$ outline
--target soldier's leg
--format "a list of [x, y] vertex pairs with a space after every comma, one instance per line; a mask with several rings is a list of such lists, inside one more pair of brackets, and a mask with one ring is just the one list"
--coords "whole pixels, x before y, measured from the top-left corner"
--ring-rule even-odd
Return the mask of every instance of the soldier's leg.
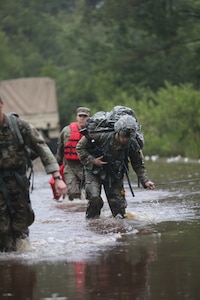
[[119, 216], [120, 218], [124, 218], [125, 216], [125, 215], [127, 204], [124, 193], [123, 184], [123, 182], [116, 182], [118, 183], [113, 183], [111, 187], [107, 184], [104, 186], [106, 195], [108, 200], [108, 203], [112, 213], [113, 217]]
[[86, 197], [88, 201], [88, 203], [86, 213], [86, 218], [88, 219], [93, 218], [97, 218], [99, 217], [101, 212], [101, 208], [103, 207], [103, 201], [101, 197], [101, 187], [102, 185], [100, 180], [95, 176], [90, 173], [91, 172], [86, 171], [85, 174], [85, 187]]
[[29, 183], [28, 179], [24, 178], [25, 184], [24, 188], [27, 190], [22, 190], [19, 186], [14, 180], [10, 183], [10, 188], [12, 185], [12, 190], [10, 190], [11, 200], [12, 198], [12, 204], [14, 212], [11, 216], [11, 226], [12, 230], [13, 238], [15, 242], [20, 239], [24, 239], [28, 238], [29, 234], [29, 230], [28, 227], [34, 222], [35, 216], [30, 202], [29, 201]]
[[18, 196], [20, 197], [17, 197], [20, 204], [19, 205], [15, 205], [15, 212], [12, 217], [11, 222], [12, 229], [13, 233], [15, 239], [19, 239], [19, 238], [23, 239], [28, 237], [29, 235], [29, 231], [28, 227], [34, 222], [34, 218], [35, 218], [33, 210], [31, 206], [23, 196], [22, 197]]
[[73, 166], [72, 167], [72, 163], [65, 166], [65, 168], [64, 173], [68, 191], [67, 192], [68, 197], [71, 201], [75, 199], [76, 198], [81, 198], [81, 190], [80, 186], [81, 182], [79, 174], [79, 170], [77, 165], [75, 162]]
[[12, 235], [10, 224], [10, 216], [7, 205], [4, 198], [3, 194], [0, 191], [0, 251], [11, 251], [15, 250], [15, 247]]
[[73, 201], [75, 199], [80, 199], [81, 197], [81, 192], [79, 186], [79, 182], [77, 182], [77, 179], [73, 178], [67, 177], [67, 189], [68, 189], [67, 193], [69, 200]]

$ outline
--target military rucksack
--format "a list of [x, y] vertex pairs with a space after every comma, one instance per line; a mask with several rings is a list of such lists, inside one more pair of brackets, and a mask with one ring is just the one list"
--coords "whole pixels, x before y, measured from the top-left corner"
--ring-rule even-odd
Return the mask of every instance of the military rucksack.
[[85, 128], [80, 131], [85, 136], [90, 139], [94, 138], [95, 133], [106, 132], [110, 132], [114, 131], [114, 126], [115, 122], [119, 120], [120, 117], [124, 115], [128, 115], [133, 116], [136, 120], [137, 125], [136, 134], [136, 140], [142, 150], [144, 143], [144, 139], [143, 135], [141, 131], [141, 126], [139, 122], [137, 121], [136, 116], [134, 110], [128, 107], [124, 106], [115, 106], [110, 112], [100, 111], [96, 113], [86, 121], [86, 125]]

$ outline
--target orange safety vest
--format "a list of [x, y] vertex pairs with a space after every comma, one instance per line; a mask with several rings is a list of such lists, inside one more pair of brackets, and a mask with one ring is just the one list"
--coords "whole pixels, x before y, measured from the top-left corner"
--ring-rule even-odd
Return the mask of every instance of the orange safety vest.
[[68, 160], [79, 160], [79, 158], [76, 151], [76, 146], [78, 142], [82, 137], [83, 135], [79, 132], [78, 123], [76, 122], [72, 122], [70, 125], [70, 137], [68, 141], [66, 143], [64, 147], [64, 158]]

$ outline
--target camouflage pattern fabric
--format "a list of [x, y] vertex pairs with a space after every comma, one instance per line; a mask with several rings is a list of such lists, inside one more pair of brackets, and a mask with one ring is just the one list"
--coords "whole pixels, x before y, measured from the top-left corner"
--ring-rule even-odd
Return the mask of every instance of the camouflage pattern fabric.
[[[88, 208], [86, 215], [87, 218], [93, 217], [94, 213], [89, 214], [89, 211], [95, 210], [96, 206], [96, 217], [100, 214], [99, 208], [101, 205], [100, 193], [102, 184], [106, 192], [107, 199], [111, 209], [113, 216], [125, 213], [126, 201], [123, 192], [123, 179], [125, 171], [124, 165], [127, 155], [129, 159], [133, 169], [137, 175], [141, 183], [145, 188], [145, 182], [149, 181], [145, 168], [141, 151], [137, 149], [137, 151], [132, 147], [131, 138], [128, 144], [121, 144], [113, 138], [115, 134], [111, 132], [112, 133], [106, 133], [96, 134], [92, 142], [85, 137], [80, 140], [77, 146], [77, 152], [83, 165], [85, 166], [85, 177], [86, 197], [89, 201]], [[95, 158], [102, 155], [105, 157], [105, 161], [110, 162], [103, 167], [98, 167], [93, 164]]]
[[[28, 233], [28, 228], [34, 221], [34, 213], [32, 209], [29, 194], [29, 181], [26, 175], [26, 168], [27, 158], [24, 146], [20, 145], [14, 138], [8, 123], [7, 116], [4, 114], [4, 121], [0, 129], [0, 206], [0, 251], [4, 250], [6, 251], [15, 250], [15, 242], [17, 238], [27, 237]], [[25, 143], [27, 145], [36, 152], [41, 159], [45, 169], [48, 174], [59, 170], [59, 166], [57, 163], [55, 158], [39, 132], [32, 126], [19, 118], [17, 118], [18, 126]]]
[[[1, 241], [0, 247], [5, 250], [15, 250], [15, 243], [17, 239], [22, 238], [26, 238], [28, 235], [28, 228], [34, 221], [34, 213], [30, 203], [27, 199], [27, 195], [29, 191], [29, 182], [27, 178], [23, 176], [25, 190], [23, 190], [19, 187], [18, 183], [14, 177], [8, 176], [10, 177], [4, 177], [4, 184], [6, 185], [7, 193], [10, 197], [11, 201], [10, 205], [8, 205], [7, 198], [5, 202], [5, 195], [0, 191], [0, 216], [1, 214], [0, 223], [0, 233]], [[1, 243], [6, 240], [6, 244], [5, 242]]]
[[86, 214], [86, 218], [96, 218], [100, 216], [100, 212], [102, 207], [103, 207], [103, 200], [101, 197], [101, 186], [103, 185], [108, 202], [109, 206], [114, 217], [118, 214], [124, 215], [125, 213], [125, 208], [127, 207], [127, 203], [124, 195], [123, 180], [121, 179], [112, 183], [112, 185], [109, 184], [109, 181], [102, 180], [99, 176], [93, 175], [90, 171], [86, 171], [85, 174], [85, 185], [86, 197], [88, 200], [88, 204]]
[[69, 198], [69, 200], [73, 200], [75, 198], [81, 198], [81, 191], [83, 183], [83, 167], [80, 161], [75, 161], [65, 160], [65, 165], [64, 170], [65, 180], [68, 189], [67, 194]]
[[[3, 116], [5, 120], [2, 127], [0, 131], [0, 170], [3, 169], [7, 170], [8, 169], [15, 170], [21, 167], [24, 163], [26, 159], [24, 148], [16, 142], [13, 138], [13, 136], [8, 124], [6, 115]], [[59, 167], [55, 158], [39, 132], [34, 127], [23, 120], [17, 117], [17, 122], [25, 144], [36, 152], [40, 158], [45, 169], [47, 174], [57, 171], [59, 171]]]

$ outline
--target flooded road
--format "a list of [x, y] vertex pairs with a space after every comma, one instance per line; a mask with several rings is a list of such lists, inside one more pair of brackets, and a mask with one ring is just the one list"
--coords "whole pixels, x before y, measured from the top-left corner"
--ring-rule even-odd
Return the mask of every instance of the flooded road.
[[200, 271], [200, 191], [198, 178], [200, 178], [200, 163], [196, 161], [154, 161], [146, 161], [147, 168], [151, 178], [157, 185], [155, 191], [149, 191], [137, 187], [135, 175], [132, 173], [132, 181], [135, 197], [131, 195], [128, 185], [126, 185], [126, 195], [128, 204], [127, 211], [128, 219], [116, 220], [112, 218], [105, 196], [103, 194], [104, 204], [100, 220], [85, 220], [86, 200], [81, 200], [57, 202], [52, 199], [52, 194], [48, 181], [49, 177], [40, 169], [35, 171], [34, 190], [31, 195], [32, 203], [36, 216], [35, 222], [30, 228], [30, 247], [24, 246], [21, 251], [14, 253], [0, 253], [0, 300], [7, 299], [23, 300], [27, 299], [40, 300], [54, 299], [65, 300], [144, 300], [199, 299], [200, 295], [199, 275]]

